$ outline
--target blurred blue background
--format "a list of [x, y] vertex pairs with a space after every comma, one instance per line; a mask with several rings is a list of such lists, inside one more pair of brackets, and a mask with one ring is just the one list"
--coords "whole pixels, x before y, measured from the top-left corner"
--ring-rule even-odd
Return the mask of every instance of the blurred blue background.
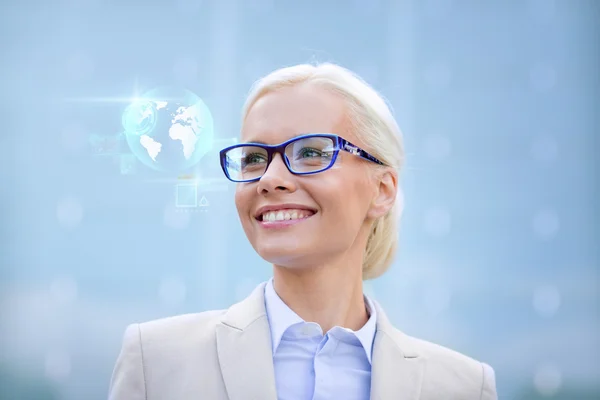
[[111, 157], [96, 157], [90, 149], [89, 136], [119, 134], [124, 98], [161, 85], [178, 85], [199, 95], [213, 112], [216, 136], [225, 142], [238, 136], [240, 109], [252, 81], [274, 69], [302, 62], [333, 61], [358, 72], [391, 102], [405, 138], [407, 164], [403, 173], [404, 203], [399, 254], [389, 273], [366, 285], [366, 291], [383, 305], [393, 322], [404, 332], [445, 345], [493, 365], [501, 399], [600, 399], [600, 245], [599, 184], [600, 2], [595, 0], [374, 0], [352, 1], [227, 0], [127, 1], [91, 0], [25, 1], [0, 4], [1, 223], [0, 228], [0, 395], [1, 399], [104, 399], [126, 324], [162, 317], [225, 307], [242, 298], [270, 275], [270, 267], [253, 252], [240, 228], [233, 202], [233, 187], [221, 175], [215, 149], [198, 164], [195, 175], [219, 184], [198, 189], [209, 205], [196, 212], [180, 210], [173, 202], [177, 176], [158, 175], [140, 164], [135, 174], [123, 173]]

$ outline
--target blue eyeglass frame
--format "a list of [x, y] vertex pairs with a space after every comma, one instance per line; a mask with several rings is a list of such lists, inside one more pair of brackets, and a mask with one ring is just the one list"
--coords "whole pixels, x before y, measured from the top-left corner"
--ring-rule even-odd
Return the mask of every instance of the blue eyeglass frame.
[[[315, 133], [311, 134], [306, 134], [295, 137], [287, 141], [277, 145], [268, 145], [261, 143], [242, 143], [230, 146], [220, 151], [220, 163], [223, 171], [229, 180], [236, 183], [241, 183], [254, 182], [260, 180], [264, 174], [256, 178], [245, 180], [235, 180], [231, 178], [227, 171], [227, 152], [233, 149], [248, 146], [258, 147], [264, 149], [267, 153], [267, 164], [265, 169], [265, 173], [270, 165], [276, 153], [280, 154], [289, 172], [295, 175], [310, 175], [323, 172], [329, 169], [335, 164], [340, 150], [342, 150], [362, 158], [380, 165], [385, 165], [384, 163], [364, 150], [338, 135], [325, 133]], [[325, 168], [320, 170], [307, 172], [297, 172], [292, 170], [290, 163], [285, 153], [285, 149], [289, 144], [299, 140], [313, 137], [331, 138], [335, 145], [331, 163]]]

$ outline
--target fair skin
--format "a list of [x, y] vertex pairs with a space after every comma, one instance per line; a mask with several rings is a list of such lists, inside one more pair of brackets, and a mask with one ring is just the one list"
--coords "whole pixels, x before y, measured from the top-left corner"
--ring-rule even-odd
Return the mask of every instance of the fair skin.
[[[393, 206], [397, 191], [397, 173], [392, 168], [382, 167], [341, 150], [334, 168], [315, 175], [299, 176], [289, 172], [280, 156], [276, 155], [266, 172], [258, 182], [238, 184], [235, 196], [236, 207], [244, 230], [253, 247], [261, 257], [273, 264], [274, 288], [283, 301], [304, 320], [318, 323], [325, 333], [335, 326], [358, 330], [369, 320], [363, 297], [362, 262], [371, 226], [374, 220], [386, 214]], [[340, 96], [313, 84], [305, 83], [271, 92], [257, 100], [251, 108], [242, 125], [242, 141], [278, 144], [299, 135], [309, 133], [334, 133], [364, 148], [364, 144], [354, 132], [348, 119], [346, 103]], [[265, 229], [255, 215], [260, 207], [290, 203], [297, 204], [313, 209], [315, 213], [301, 222], [281, 229]]]

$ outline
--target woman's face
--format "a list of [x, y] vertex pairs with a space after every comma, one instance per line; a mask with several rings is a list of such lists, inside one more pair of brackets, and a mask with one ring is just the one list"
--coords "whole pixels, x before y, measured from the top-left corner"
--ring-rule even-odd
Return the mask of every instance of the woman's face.
[[[375, 204], [381, 196], [380, 184], [373, 173], [374, 164], [341, 150], [336, 163], [331, 169], [312, 175], [301, 176], [290, 173], [279, 155], [275, 155], [266, 172], [258, 182], [237, 184], [235, 198], [236, 205], [243, 228], [252, 246], [262, 258], [278, 266], [293, 268], [314, 267], [350, 254], [362, 253], [366, 245], [366, 241], [372, 220], [390, 208]], [[310, 133], [335, 133], [359, 146], [363, 144], [353, 133], [347, 120], [345, 103], [340, 97], [320, 87], [308, 83], [271, 92], [258, 99], [249, 112], [242, 126], [242, 142], [261, 142], [272, 145], [281, 143], [298, 135]], [[265, 216], [259, 210], [264, 207], [272, 207], [297, 218], [285, 223], [270, 223], [270, 215]]]

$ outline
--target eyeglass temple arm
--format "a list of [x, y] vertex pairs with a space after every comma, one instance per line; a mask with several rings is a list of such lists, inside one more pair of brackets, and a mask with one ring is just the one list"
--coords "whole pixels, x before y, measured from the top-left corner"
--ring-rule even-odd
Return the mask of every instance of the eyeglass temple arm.
[[352, 154], [381, 165], [385, 164], [359, 147], [344, 139], [340, 137], [340, 148], [343, 150], [348, 152]]

